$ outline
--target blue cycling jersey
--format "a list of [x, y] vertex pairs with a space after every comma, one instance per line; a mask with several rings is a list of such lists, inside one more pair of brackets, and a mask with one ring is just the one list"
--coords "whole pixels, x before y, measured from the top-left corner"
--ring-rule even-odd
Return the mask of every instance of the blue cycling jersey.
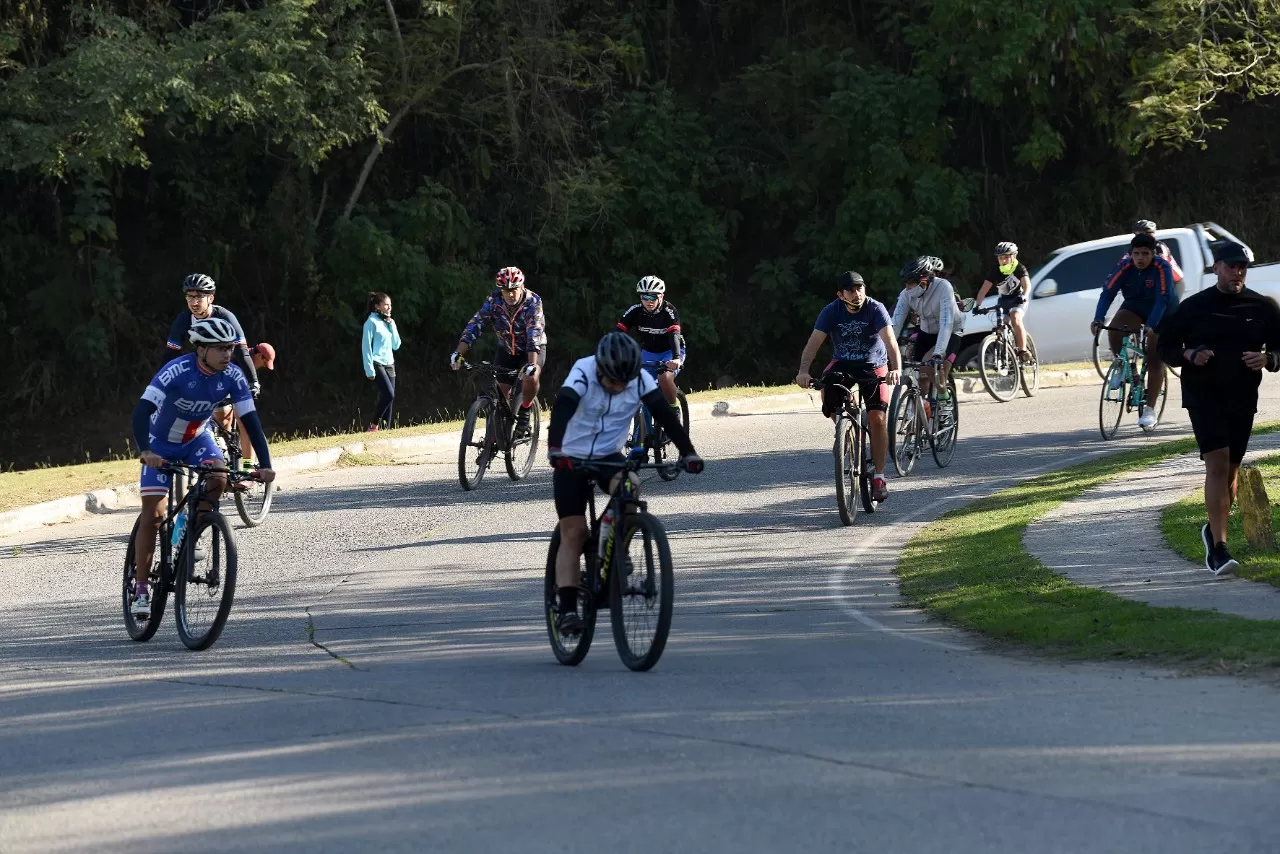
[[230, 395], [236, 413], [242, 420], [256, 409], [247, 379], [239, 367], [230, 364], [223, 372], [210, 373], [200, 364], [197, 354], [191, 353], [170, 361], [153, 378], [141, 397], [157, 407], [149, 428], [150, 440], [168, 445], [183, 445], [197, 437], [208, 425], [214, 409]]

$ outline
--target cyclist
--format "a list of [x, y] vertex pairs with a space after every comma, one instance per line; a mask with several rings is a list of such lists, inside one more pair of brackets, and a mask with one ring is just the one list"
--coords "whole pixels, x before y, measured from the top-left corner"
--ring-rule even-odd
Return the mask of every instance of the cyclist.
[[[1158, 350], [1159, 337], [1155, 330], [1163, 315], [1178, 305], [1172, 268], [1168, 262], [1156, 255], [1156, 240], [1151, 234], [1141, 233], [1132, 237], [1129, 254], [1110, 274], [1099, 298], [1090, 331], [1094, 335], [1103, 324], [1108, 309], [1118, 294], [1123, 294], [1124, 298], [1120, 308], [1112, 319], [1110, 326], [1136, 330], [1144, 324], [1147, 328], [1145, 347], [1147, 362], [1147, 394], [1138, 422], [1141, 427], [1148, 429], [1155, 427], [1158, 420], [1154, 410], [1164, 381], [1164, 366]], [[1108, 333], [1112, 353], [1120, 353], [1125, 333], [1112, 328]], [[1113, 371], [1110, 383], [1111, 390], [1119, 389], [1123, 383], [1123, 374]]]
[[[1012, 242], [1004, 241], [997, 244], [994, 251], [996, 264], [995, 270], [986, 276], [975, 299], [976, 305], [980, 307], [991, 288], [995, 286], [999, 295], [997, 306], [1006, 312], [1013, 328], [1015, 345], [1020, 361], [1031, 362], [1031, 355], [1026, 346], [1025, 317], [1030, 289], [1030, 279], [1028, 270], [1018, 259], [1018, 246]], [[986, 313], [984, 309], [978, 308], [973, 313]]]
[[[810, 366], [824, 340], [831, 337], [833, 345], [833, 358], [823, 371], [824, 380], [834, 374], [858, 383], [867, 414], [875, 470], [872, 483], [873, 499], [881, 503], [887, 499], [888, 493], [884, 470], [888, 444], [887, 413], [891, 386], [899, 382], [901, 361], [891, 318], [883, 304], [867, 296], [863, 276], [847, 270], [839, 275], [835, 300], [821, 311], [802, 353], [796, 383], [807, 390], [811, 384]], [[844, 393], [830, 386], [823, 388], [823, 415], [836, 420], [844, 403]]]
[[[575, 459], [621, 463], [633, 420], [643, 403], [681, 451], [681, 465], [692, 475], [702, 471], [703, 465], [677, 415], [665, 405], [653, 377], [641, 370], [641, 347], [626, 333], [612, 330], [601, 339], [594, 355], [575, 361], [552, 406], [548, 439], [549, 462], [553, 468], [554, 500], [560, 528], [561, 543], [556, 562], [560, 609], [557, 628], [564, 636], [580, 635], [583, 625], [577, 610], [579, 571], [578, 558], [588, 533], [585, 511], [592, 476], [575, 467]], [[620, 474], [609, 485], [610, 493], [619, 486]], [[632, 477], [632, 488], [638, 491], [638, 481]]]
[[648, 275], [639, 280], [636, 289], [640, 302], [629, 308], [616, 325], [623, 332], [635, 332], [640, 339], [643, 365], [660, 364], [667, 366], [668, 371], [656, 374], [656, 381], [669, 405], [678, 410], [677, 390], [675, 379], [684, 363], [685, 349], [681, 328], [675, 307], [665, 299], [665, 282], [656, 276]]
[[892, 318], [895, 340], [903, 334], [909, 316], [913, 311], [919, 319], [919, 330], [914, 339], [917, 360], [928, 364], [920, 369], [921, 391], [927, 395], [933, 386], [935, 367], [938, 374], [938, 398], [945, 401], [949, 396], [947, 383], [950, 366], [954, 363], [961, 345], [962, 318], [953, 286], [948, 280], [936, 276], [944, 266], [942, 260], [932, 256], [921, 256], [905, 263], [900, 273], [904, 288], [896, 303]]
[[[180, 461], [192, 465], [223, 465], [224, 458], [215, 444], [209, 425], [214, 408], [229, 396], [262, 464], [254, 476], [265, 483], [274, 480], [267, 443], [245, 374], [230, 361], [241, 336], [231, 323], [221, 318], [209, 317], [195, 321], [187, 336], [197, 351], [171, 360], [153, 377], [133, 411], [131, 423], [143, 466], [140, 478], [142, 508], [135, 546], [137, 574], [131, 611], [139, 617], [150, 613], [148, 577], [155, 550], [158, 529], [164, 517], [164, 502], [168, 492], [168, 475], [158, 470], [168, 461]], [[202, 509], [214, 507], [226, 488], [226, 477], [217, 473], [206, 478]]]
[[[1174, 272], [1174, 284], [1180, 283], [1184, 277], [1183, 272], [1177, 262], [1170, 248], [1165, 242], [1157, 240], [1157, 246], [1156, 255], [1168, 261]], [[1131, 229], [1134, 234], [1149, 234], [1154, 237], [1158, 225], [1152, 220], [1136, 220]]]
[[[456, 371], [487, 324], [493, 328], [500, 345], [494, 360], [495, 366], [506, 371], [520, 371], [522, 378], [522, 400], [517, 414], [516, 433], [523, 436], [529, 432], [530, 416], [529, 409], [536, 401], [540, 385], [540, 376], [546, 357], [545, 319], [542, 300], [537, 294], [525, 288], [525, 276], [518, 267], [504, 267], [496, 274], [496, 288], [466, 325], [456, 349], [450, 356], [450, 367]], [[500, 385], [504, 394], [510, 394], [510, 385]]]

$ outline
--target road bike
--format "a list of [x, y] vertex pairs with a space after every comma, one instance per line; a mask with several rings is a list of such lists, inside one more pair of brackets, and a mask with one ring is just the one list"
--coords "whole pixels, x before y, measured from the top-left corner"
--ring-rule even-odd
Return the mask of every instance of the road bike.
[[859, 498], [866, 513], [875, 513], [879, 504], [872, 496], [874, 468], [866, 411], [861, 402], [857, 381], [843, 373], [833, 372], [820, 379], [811, 380], [811, 387], [818, 390], [828, 387], [843, 391], [845, 400], [835, 426], [833, 453], [835, 472], [837, 505], [842, 523], [849, 526], [855, 523]]
[[[229, 488], [233, 495], [239, 517], [247, 527], [257, 527], [264, 521], [269, 512], [275, 490], [275, 482], [266, 483], [256, 480], [241, 480]], [[225, 454], [230, 470], [239, 471], [242, 467], [243, 454], [239, 419], [233, 410], [228, 426], [224, 427], [215, 417], [211, 421], [216, 443]]]
[[[582, 633], [571, 638], [558, 632], [559, 600], [555, 561], [562, 541], [559, 525], [553, 531], [547, 558], [544, 591], [544, 608], [548, 635], [554, 655], [561, 664], [575, 666], [585, 659], [593, 639], [599, 608], [609, 608], [615, 645], [622, 662], [634, 672], [651, 669], [661, 657], [670, 631], [674, 593], [673, 567], [665, 526], [636, 495], [630, 475], [646, 468], [659, 468], [634, 457], [619, 462], [572, 459], [574, 468], [587, 472], [596, 483], [606, 484], [621, 471], [620, 485], [610, 493], [605, 509], [597, 517], [593, 485], [589, 484], [587, 517], [592, 523], [584, 545], [579, 580]], [[601, 529], [606, 514], [613, 520], [600, 546]]]
[[[204, 650], [216, 642], [223, 630], [233, 602], [237, 573], [237, 550], [229, 523], [217, 509], [199, 510], [198, 505], [203, 500], [205, 479], [212, 474], [227, 474], [230, 485], [253, 479], [253, 473], [217, 467], [170, 463], [158, 469], [170, 479], [165, 515], [159, 529], [158, 559], [148, 571], [151, 588], [151, 609], [149, 615], [133, 615], [132, 601], [136, 576], [136, 539], [142, 518], [136, 522], [131, 533], [124, 563], [122, 597], [125, 626], [130, 638], [140, 642], [150, 640], [161, 625], [169, 593], [174, 593], [177, 631], [184, 645], [193, 650]], [[180, 490], [175, 474], [191, 485]], [[175, 538], [175, 526], [182, 526], [181, 533]]]
[[997, 305], [986, 309], [978, 308], [973, 310], [975, 314], [995, 313], [993, 329], [981, 342], [978, 361], [980, 377], [987, 392], [998, 402], [1007, 402], [1013, 399], [1020, 385], [1026, 397], [1034, 396], [1038, 390], [1039, 368], [1037, 352], [1032, 336], [1026, 332], [1026, 347], [1030, 355], [1029, 361], [1023, 362], [1018, 357], [1012, 326], [1003, 307]]
[[[463, 366], [478, 377], [479, 393], [467, 411], [461, 436], [458, 455], [458, 475], [464, 490], [474, 490], [479, 486], [490, 464], [500, 451], [504, 454], [507, 473], [512, 481], [521, 481], [527, 477], [533, 465], [540, 439], [540, 406], [536, 401], [529, 409], [530, 417], [528, 431], [516, 434], [516, 409], [520, 403], [522, 370], [507, 370], [484, 361], [476, 363], [463, 360]], [[510, 393], [504, 393], [501, 385], [510, 385]]]
[[[1104, 380], [1108, 378], [1108, 374], [1115, 357], [1110, 348], [1109, 338], [1103, 334], [1108, 327], [1100, 327], [1094, 334], [1092, 353], [1092, 360], [1099, 377]], [[1166, 366], [1167, 371], [1175, 377], [1180, 376], [1180, 369], [1170, 366]]]
[[905, 362], [901, 384], [895, 387], [889, 409], [888, 433], [890, 457], [899, 476], [908, 476], [927, 443], [939, 468], [943, 468], [950, 464], [958, 439], [958, 398], [954, 375], [949, 373], [948, 380], [949, 400], [940, 402], [933, 398], [926, 398], [919, 385], [919, 370], [924, 364], [919, 362]]
[[[1136, 330], [1126, 327], [1102, 326], [1103, 330], [1121, 331], [1124, 335], [1120, 352], [1113, 359], [1103, 382], [1099, 405], [1099, 426], [1103, 439], [1114, 439], [1124, 415], [1136, 409], [1141, 413], [1141, 407], [1146, 404], [1147, 358], [1144, 343], [1148, 329], [1145, 325]], [[1162, 419], [1167, 400], [1168, 373], [1165, 369], [1156, 408], [1157, 424]], [[1154, 432], [1156, 426], [1140, 428], [1147, 434]]]
[[[650, 452], [660, 478], [666, 481], [676, 480], [680, 472], [678, 449], [662, 427], [655, 422], [647, 406], [642, 404], [636, 416], [632, 434], [627, 443], [627, 452], [645, 460]], [[681, 424], [687, 432], [689, 428], [689, 410], [685, 393], [677, 387], [677, 399]], [[656, 374], [672, 372], [664, 363], [644, 363], [641, 368]]]

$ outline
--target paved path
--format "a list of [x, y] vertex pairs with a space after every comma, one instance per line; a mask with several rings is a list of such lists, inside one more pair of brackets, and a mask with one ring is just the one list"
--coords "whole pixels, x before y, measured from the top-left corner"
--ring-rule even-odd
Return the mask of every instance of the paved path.
[[[1191, 563], [1168, 547], [1159, 529], [1162, 510], [1203, 485], [1203, 464], [1193, 452], [1109, 481], [1058, 507], [1027, 527], [1024, 537], [1025, 548], [1049, 568], [1082, 585], [1099, 588], [1121, 596], [1160, 606], [1208, 609], [1255, 619], [1280, 619], [1280, 588], [1235, 577], [1215, 577], [1200, 563]], [[1269, 434], [1252, 440], [1249, 458], [1280, 450], [1280, 434]]]
[[[812, 413], [717, 419], [697, 426], [707, 473], [646, 486], [654, 510], [668, 522], [677, 571], [675, 623], [663, 661], [647, 675], [624, 670], [605, 631], [581, 668], [558, 667], [548, 651], [539, 607], [547, 534], [553, 524], [548, 473], [541, 465], [526, 484], [494, 477], [473, 494], [458, 489], [451, 459], [289, 476], [264, 527], [236, 531], [243, 560], [235, 610], [221, 641], [206, 653], [188, 653], [168, 622], [146, 646], [128, 642], [120, 625], [119, 566], [132, 513], [109, 514], [0, 542], [0, 852], [412, 852], [864, 852], [984, 854], [988, 852], [1273, 852], [1280, 849], [1280, 691], [1259, 681], [1177, 675], [1142, 666], [1066, 663], [988, 652], [980, 640], [930, 622], [899, 599], [892, 568], [906, 539], [947, 509], [1034, 474], [1148, 440], [1130, 426], [1120, 442], [1096, 440], [1096, 389], [1062, 389], [1010, 403], [964, 405], [962, 448], [946, 471], [923, 460], [912, 478], [895, 481], [884, 511], [845, 529], [834, 511], [829, 424]], [[1175, 407], [1157, 439], [1186, 434], [1186, 421]], [[1280, 384], [1268, 379], [1265, 417], [1280, 417]]]

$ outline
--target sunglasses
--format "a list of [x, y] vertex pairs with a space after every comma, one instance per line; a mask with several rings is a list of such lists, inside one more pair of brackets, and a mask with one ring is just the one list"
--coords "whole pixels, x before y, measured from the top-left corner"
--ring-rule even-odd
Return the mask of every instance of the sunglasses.
[[658, 297], [657, 295], [644, 294], [646, 295], [640, 295], [640, 300], [644, 302], [650, 302], [657, 301]]

